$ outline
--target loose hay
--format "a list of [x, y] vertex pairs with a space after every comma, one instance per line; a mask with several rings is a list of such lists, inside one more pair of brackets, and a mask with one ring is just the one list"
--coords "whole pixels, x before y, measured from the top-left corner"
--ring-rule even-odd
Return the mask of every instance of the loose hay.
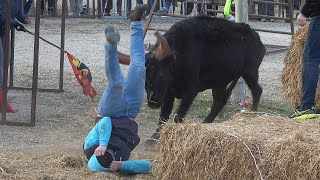
[[132, 176], [128, 177], [119, 175], [119, 173], [103, 172], [98, 172], [89, 170], [85, 167], [86, 162], [82, 155], [70, 154], [52, 154], [43, 156], [33, 155], [21, 153], [11, 152], [7, 152], [3, 151], [0, 155], [0, 180], [10, 180], [14, 179], [25, 180], [87, 180], [106, 179], [110, 179], [114, 180], [126, 178], [127, 179], [155, 179], [150, 175], [140, 175]]
[[[295, 108], [299, 105], [301, 96], [301, 70], [304, 45], [308, 29], [308, 26], [304, 26], [304, 27], [300, 29], [295, 33], [291, 43], [291, 45], [285, 57], [284, 62], [284, 66], [281, 77], [282, 89], [285, 98], [293, 108]], [[320, 103], [320, 95], [319, 93], [317, 93], [316, 98], [316, 106], [319, 107]], [[320, 91], [320, 86], [318, 86], [317, 92], [318, 92]]]
[[204, 180], [209, 179], [306, 179], [320, 179], [320, 119], [297, 121], [269, 115], [256, 116], [245, 114], [238, 114], [230, 121], [217, 124], [173, 124], [169, 123], [164, 126], [161, 132], [161, 136], [158, 142], [158, 146], [160, 150], [157, 167], [159, 179], [189, 180], [198, 179]]

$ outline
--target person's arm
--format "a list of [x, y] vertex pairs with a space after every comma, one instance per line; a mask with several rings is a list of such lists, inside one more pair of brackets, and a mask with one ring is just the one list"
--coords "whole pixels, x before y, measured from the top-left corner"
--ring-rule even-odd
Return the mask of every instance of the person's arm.
[[[0, 25], [1, 23], [4, 27], [5, 24], [6, 18], [6, 0], [0, 0]], [[10, 17], [10, 26], [13, 27], [18, 27], [16, 26], [20, 24], [15, 20], [15, 18]], [[24, 21], [26, 18], [27, 16], [25, 16], [25, 18], [22, 22], [26, 22]], [[22, 9], [18, 10], [21, 12]]]
[[124, 174], [136, 174], [147, 173], [152, 167], [152, 163], [151, 165], [150, 161], [144, 159], [141, 159], [137, 160], [133, 160], [121, 161], [121, 165], [119, 171], [119, 173]]
[[98, 156], [102, 156], [105, 152], [107, 150], [107, 146], [109, 142], [111, 134], [112, 128], [111, 120], [109, 117], [105, 117], [101, 119], [96, 126], [96, 131], [98, 132], [99, 138], [99, 146], [95, 149], [94, 154]]
[[15, 17], [17, 18], [17, 20], [24, 24], [28, 24], [29, 22], [29, 20], [27, 20], [27, 16], [24, 12], [24, 7], [22, 5], [22, 1], [20, 1], [18, 7], [19, 10]]
[[312, 13], [313, 12], [317, 10], [315, 9], [319, 9], [319, 0], [306, 0], [306, 2], [304, 6], [303, 6], [301, 10], [301, 14], [305, 17], [310, 17]]
[[107, 146], [110, 139], [112, 129], [112, 125], [111, 120], [109, 117], [103, 117], [97, 125], [98, 125], [97, 127], [97, 131], [99, 134], [99, 145]]
[[[109, 117], [102, 117], [99, 122], [95, 124], [95, 125], [88, 134], [85, 140], [84, 145], [84, 149], [87, 149], [97, 144], [105, 147], [99, 147], [97, 154], [96, 155], [104, 154], [104, 153], [106, 150], [107, 145], [109, 141], [112, 129], [112, 125], [111, 120]], [[99, 149], [102, 148], [104, 149]]]

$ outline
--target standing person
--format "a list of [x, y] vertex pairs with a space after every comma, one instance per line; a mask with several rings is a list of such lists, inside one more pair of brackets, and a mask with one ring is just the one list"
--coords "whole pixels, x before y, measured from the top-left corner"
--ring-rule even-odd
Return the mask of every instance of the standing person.
[[[112, 5], [112, 0], [98, 0], [97, 3], [98, 3], [97, 8], [99, 17], [100, 16], [110, 16], [110, 12]], [[107, 7], [105, 7], [106, 5], [107, 2]], [[108, 7], [109, 9], [109, 10], [107, 9]]]
[[224, 17], [230, 21], [235, 21], [235, 17], [231, 15], [233, 14], [230, 13], [231, 8], [232, 0], [226, 0], [224, 8]]
[[[48, 8], [48, 12], [51, 14], [49, 15], [56, 16], [57, 16], [56, 5], [56, 0], [47, 0]], [[41, 0], [41, 15], [44, 15], [45, 6], [46, 0]]]
[[70, 6], [69, 8], [70, 10], [68, 15], [71, 16], [79, 16], [81, 11], [82, 11], [82, 8], [83, 0], [69, 0], [69, 6]]
[[30, 10], [33, 3], [33, 0], [24, 0], [24, 13], [27, 15]]
[[100, 100], [98, 107], [98, 112], [95, 125], [86, 138], [83, 146], [85, 154], [88, 160], [88, 168], [92, 170], [105, 171], [118, 171], [124, 174], [147, 173], [151, 167], [151, 163], [147, 160], [129, 160], [131, 151], [137, 146], [140, 140], [138, 134], [138, 126], [134, 119], [137, 116], [143, 102], [144, 94], [144, 87], [146, 75], [145, 60], [143, 37], [143, 26], [141, 18], [148, 5], [138, 5], [135, 10], [130, 12], [129, 17], [131, 21], [130, 48], [130, 56], [131, 60], [129, 65], [127, 77], [123, 77], [120, 67], [117, 49], [117, 44], [120, 39], [119, 33], [115, 32], [113, 26], [107, 26], [105, 29], [106, 42], [104, 47], [105, 49], [105, 71], [109, 82]]
[[[261, 2], [260, 2], [258, 4], [258, 14], [263, 15], [274, 16], [274, 4], [267, 3]], [[270, 20], [272, 22], [274, 22], [274, 19], [270, 18], [266, 19], [267, 18], [261, 18], [260, 21], [263, 22], [267, 22], [265, 21]], [[267, 1], [273, 2], [275, 0], [264, 0]]]
[[294, 113], [289, 116], [291, 118], [301, 119], [308, 118], [320, 117], [320, 114], [317, 114], [315, 107], [315, 97], [316, 93], [319, 74], [320, 54], [320, 0], [306, 0], [306, 4], [302, 7], [301, 12], [297, 17], [297, 24], [301, 26], [305, 25], [307, 18], [311, 17], [311, 20], [308, 29], [307, 36], [305, 41], [302, 62], [302, 81], [301, 98], [300, 105], [295, 109]]
[[[3, 90], [2, 92], [3, 84], [3, 80], [4, 60], [4, 51], [5, 31], [6, 19], [7, 15], [6, 10], [6, 0], [0, 0], [0, 41], [1, 39], [0, 48], [0, 106], [2, 106]], [[20, 0], [11, 0], [11, 8], [10, 23], [10, 27], [13, 28], [17, 29], [19, 31], [25, 31], [25, 27], [22, 25], [31, 23], [31, 21], [24, 12], [24, 8], [22, 5], [22, 1]], [[6, 111], [11, 113], [15, 113], [19, 110], [12, 108], [10, 104], [8, 102], [6, 105]]]
[[159, 13], [168, 14], [172, 3], [172, 0], [165, 0], [163, 4], [163, 7], [159, 9], [161, 10], [156, 11]]

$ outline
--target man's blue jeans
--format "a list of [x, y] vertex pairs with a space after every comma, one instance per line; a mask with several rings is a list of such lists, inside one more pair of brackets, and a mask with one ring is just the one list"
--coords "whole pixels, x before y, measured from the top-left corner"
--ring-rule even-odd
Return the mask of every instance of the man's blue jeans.
[[317, 17], [312, 17], [309, 26], [306, 39], [305, 42], [302, 63], [302, 87], [301, 102], [299, 108], [303, 109], [307, 109], [313, 107], [315, 104], [315, 97], [316, 93], [319, 74], [320, 54], [320, 16], [315, 16]]
[[120, 68], [117, 51], [117, 45], [108, 43], [108, 41], [105, 45], [105, 70], [109, 83], [106, 88], [100, 100], [98, 107], [98, 114], [101, 116], [115, 117], [119, 117], [126, 116], [130, 118], [135, 118], [140, 110], [141, 106], [143, 102], [144, 94], [144, 88], [146, 75], [144, 46], [143, 37], [143, 27], [141, 21], [135, 21], [131, 22], [130, 47], [130, 58], [131, 60], [126, 78], [124, 78]]

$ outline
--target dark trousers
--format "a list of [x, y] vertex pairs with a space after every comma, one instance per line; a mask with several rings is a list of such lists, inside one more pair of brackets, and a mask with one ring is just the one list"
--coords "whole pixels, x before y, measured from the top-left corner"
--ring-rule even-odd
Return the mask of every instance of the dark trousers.
[[315, 104], [315, 98], [317, 87], [319, 73], [320, 55], [320, 50], [319, 52], [320, 44], [320, 16], [315, 16], [317, 17], [312, 17], [309, 26], [307, 36], [305, 41], [304, 48], [302, 63], [302, 86], [301, 99], [300, 108], [303, 109], [307, 109], [313, 107]]
[[[263, 15], [274, 16], [274, 4], [258, 3], [258, 14]], [[264, 1], [269, 1], [273, 2], [275, 0], [266, 0]]]
[[[100, 0], [98, 0], [98, 4], [97, 8], [98, 10], [98, 14], [99, 14], [101, 15], [103, 11], [104, 12], [108, 14], [110, 14], [110, 10], [112, 9], [112, 0], [101, 0], [101, 3]], [[106, 4], [107, 2], [107, 6], [106, 8]], [[102, 9], [102, 12], [101, 11]]]
[[[48, 9], [51, 8], [55, 8], [55, 0], [47, 0], [48, 4]], [[44, 10], [45, 4], [45, 0], [42, 0], [41, 3], [41, 10]]]

